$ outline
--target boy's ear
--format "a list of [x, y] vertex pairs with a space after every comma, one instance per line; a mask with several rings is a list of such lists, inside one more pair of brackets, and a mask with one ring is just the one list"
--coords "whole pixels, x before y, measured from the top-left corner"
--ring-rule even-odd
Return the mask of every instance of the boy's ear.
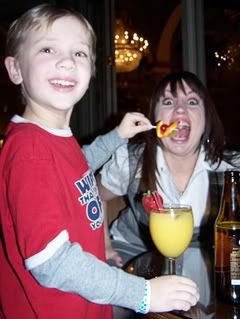
[[12, 82], [17, 85], [22, 83], [22, 78], [21, 73], [17, 60], [13, 57], [9, 57], [11, 56], [7, 57], [6, 56], [4, 63], [5, 61], [5, 66], [8, 72], [9, 77]]

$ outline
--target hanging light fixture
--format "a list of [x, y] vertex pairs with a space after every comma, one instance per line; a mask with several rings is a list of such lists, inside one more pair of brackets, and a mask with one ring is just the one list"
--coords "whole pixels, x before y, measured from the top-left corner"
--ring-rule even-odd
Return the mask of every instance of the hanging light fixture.
[[116, 23], [115, 46], [115, 63], [117, 72], [129, 72], [135, 70], [139, 65], [141, 59], [148, 46], [148, 41], [143, 39], [143, 37], [139, 37], [136, 33], [126, 30], [121, 19], [116, 19]]
[[222, 51], [221, 53], [217, 51], [215, 51], [215, 58], [217, 62], [217, 66], [220, 67], [224, 67], [224, 66], [229, 70], [239, 71], [240, 69], [240, 42], [235, 42], [237, 43], [230, 44], [225, 47]]

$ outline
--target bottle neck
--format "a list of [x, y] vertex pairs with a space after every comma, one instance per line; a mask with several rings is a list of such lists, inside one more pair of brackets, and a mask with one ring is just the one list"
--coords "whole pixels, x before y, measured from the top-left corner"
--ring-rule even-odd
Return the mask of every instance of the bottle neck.
[[220, 219], [222, 220], [231, 221], [231, 220], [238, 221], [240, 222], [240, 180], [239, 171], [226, 171], [224, 175], [225, 180], [223, 192], [219, 214]]

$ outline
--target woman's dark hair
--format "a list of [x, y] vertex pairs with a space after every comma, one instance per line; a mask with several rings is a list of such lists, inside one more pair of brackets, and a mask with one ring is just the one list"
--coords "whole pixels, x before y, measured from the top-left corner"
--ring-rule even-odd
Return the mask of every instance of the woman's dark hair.
[[[173, 95], [176, 96], [178, 87], [185, 93], [183, 82], [184, 82], [202, 99], [205, 112], [205, 125], [204, 132], [200, 140], [196, 152], [202, 145], [206, 154], [205, 159], [212, 164], [216, 163], [219, 165], [223, 158], [224, 144], [224, 132], [222, 124], [217, 112], [214, 104], [206, 88], [196, 75], [187, 71], [182, 71], [169, 74], [160, 80], [153, 93], [150, 103], [150, 107], [148, 116], [151, 122], [155, 123], [155, 109], [160, 97], [164, 96], [167, 85], [170, 85], [170, 89]], [[156, 173], [157, 169], [156, 156], [157, 145], [162, 143], [157, 137], [155, 131], [151, 130], [146, 133], [146, 143], [143, 155], [143, 160], [142, 175], [141, 188], [144, 192], [147, 188], [152, 190], [156, 189]]]

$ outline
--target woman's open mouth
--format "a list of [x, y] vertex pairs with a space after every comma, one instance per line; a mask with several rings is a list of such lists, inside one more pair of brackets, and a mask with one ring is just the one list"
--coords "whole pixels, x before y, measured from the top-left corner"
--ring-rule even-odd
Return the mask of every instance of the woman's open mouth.
[[178, 125], [176, 134], [172, 137], [172, 140], [177, 141], [187, 141], [189, 137], [191, 128], [190, 129], [190, 124], [188, 122], [181, 120], [179, 122], [178, 120]]

